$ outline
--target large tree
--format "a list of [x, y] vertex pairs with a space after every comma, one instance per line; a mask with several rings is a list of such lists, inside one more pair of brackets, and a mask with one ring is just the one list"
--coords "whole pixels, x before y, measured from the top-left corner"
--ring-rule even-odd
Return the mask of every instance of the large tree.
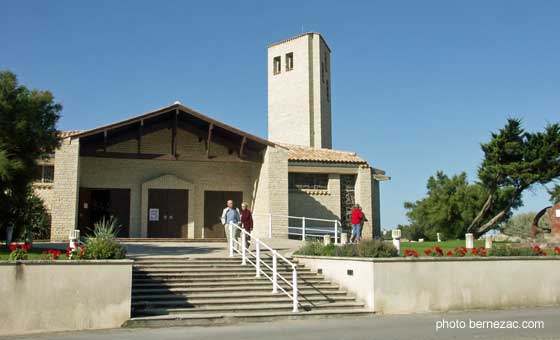
[[59, 144], [59, 136], [56, 126], [62, 106], [54, 101], [54, 96], [48, 91], [30, 90], [24, 86], [19, 84], [17, 78], [13, 73], [6, 71], [0, 71], [0, 227], [13, 224], [20, 229], [24, 227], [25, 213], [31, 190], [31, 184], [35, 178], [37, 171], [37, 161], [47, 157], [53, 153]]
[[[480, 183], [488, 192], [484, 203], [470, 224], [468, 230], [476, 236], [483, 234], [489, 230], [497, 227], [508, 218], [514, 208], [522, 205], [522, 196], [523, 192], [537, 185], [546, 185], [560, 177], [560, 124], [550, 124], [545, 127], [544, 131], [531, 133], [523, 130], [520, 119], [509, 119], [504, 127], [496, 133], [492, 133], [490, 141], [481, 146], [484, 154], [484, 158], [478, 172]], [[496, 202], [504, 198], [504, 194], [508, 204], [496, 210]]]
[[[428, 179], [426, 198], [413, 202], [404, 202], [410, 224], [402, 231], [414, 238], [421, 236], [431, 240], [436, 240], [436, 233], [441, 233], [445, 238], [452, 239], [463, 238], [470, 223], [484, 203], [488, 194], [487, 190], [479, 184], [469, 184], [465, 173], [450, 177], [440, 171]], [[507, 202], [503, 199], [504, 195], [500, 192], [494, 208], [502, 208]]]

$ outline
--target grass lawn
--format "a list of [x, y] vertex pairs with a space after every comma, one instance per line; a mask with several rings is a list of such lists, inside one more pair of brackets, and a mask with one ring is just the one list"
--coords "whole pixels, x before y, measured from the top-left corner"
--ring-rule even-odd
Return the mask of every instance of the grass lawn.
[[[405, 250], [413, 250], [417, 251], [420, 256], [426, 256], [423, 252], [424, 250], [432, 247], [439, 246], [443, 249], [444, 253], [447, 253], [447, 251], [455, 249], [455, 248], [465, 246], [465, 240], [448, 240], [450, 241], [436, 242], [401, 242], [401, 255], [404, 255]], [[484, 246], [485, 241], [481, 240], [475, 240], [474, 245], [478, 247]]]

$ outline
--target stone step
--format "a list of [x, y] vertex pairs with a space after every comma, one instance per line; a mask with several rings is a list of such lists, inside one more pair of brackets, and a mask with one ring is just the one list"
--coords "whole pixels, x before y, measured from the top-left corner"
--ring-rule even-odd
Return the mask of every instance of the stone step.
[[[275, 297], [279, 294], [285, 295], [280, 289], [278, 293], [272, 293], [271, 289], [265, 289], [267, 290], [253, 291], [236, 291], [232, 292], [216, 291], [203, 291], [181, 292], [171, 292], [140, 294], [132, 295], [132, 301], [142, 301], [175, 300], [183, 298], [189, 300], [192, 298], [207, 299], [231, 299], [242, 298], [265, 297]], [[329, 298], [335, 296], [346, 296], [348, 292], [339, 290], [320, 291], [313, 289], [303, 288], [305, 289], [298, 289], [299, 295], [303, 298], [311, 296], [323, 296]], [[292, 291], [286, 290], [290, 293]]]
[[[238, 285], [271, 284], [271, 281], [265, 277], [257, 278], [253, 276], [249, 276], [247, 277], [230, 277], [224, 280], [222, 277], [208, 278], [176, 278], [172, 277], [168, 278], [135, 278], [133, 282], [133, 287], [152, 286], [156, 285], [157, 286], [163, 285], [167, 286], [180, 285], [198, 286], [229, 285]], [[329, 283], [331, 282], [320, 277], [306, 278], [298, 277], [298, 284], [306, 284]]]
[[[232, 257], [202, 258], [193, 258], [186, 256], [184, 257], [129, 257], [136, 263], [194, 263], [205, 264], [212, 263], [210, 264], [221, 263], [241, 263], [241, 256]], [[272, 262], [272, 256], [265, 254], [261, 254], [261, 260], [269, 262]], [[294, 263], [296, 261], [290, 257], [286, 257], [289, 261]], [[278, 257], [278, 263], [286, 263], [285, 261]], [[248, 256], [249, 259], [254, 259], [254, 256]]]
[[[184, 287], [169, 287], [147, 288], [142, 288], [132, 287], [132, 296], [146, 294], [177, 293], [190, 294], [188, 293], [211, 292], [221, 292], [226, 294], [240, 292], [259, 292], [264, 291], [269, 292], [272, 288], [272, 282], [268, 285], [258, 286], [234, 286], [212, 287], [192, 287], [188, 286]], [[320, 288], [315, 286], [298, 286], [299, 290], [302, 295], [305, 291], [312, 290], [323, 293], [340, 290], [338, 286], [330, 285], [322, 285]], [[291, 289], [291, 287], [286, 284], [280, 286], [285, 289]]]
[[[203, 307], [212, 305], [215, 306], [248, 305], [253, 305], [270, 303], [293, 302], [286, 294], [281, 293], [273, 295], [240, 297], [230, 297], [226, 298], [222, 297], [215, 298], [197, 297], [189, 298], [188, 301], [184, 298], [175, 297], [175, 299], [137, 300], [132, 301], [133, 311], [157, 306], [162, 307], [193, 307], [191, 306]], [[333, 296], [316, 295], [318, 294], [301, 298], [300, 301], [313, 302], [332, 302], [351, 301], [355, 302], [355, 298], [344, 294]]]
[[199, 313], [177, 314], [159, 316], [137, 317], [131, 319], [124, 324], [124, 327], [134, 328], [157, 327], [190, 326], [205, 326], [223, 324], [229, 324], [243, 322], [265, 322], [274, 320], [323, 318], [364, 317], [370, 317], [374, 314], [370, 311], [363, 309], [332, 308], [323, 310], [304, 312], [279, 311], [265, 312], [259, 311], [255, 312], [233, 313]]
[[[224, 267], [222, 268], [167, 268], [133, 269], [133, 274], [154, 273], [220, 273], [256, 273], [256, 268], [252, 267], [246, 267], [236, 268]], [[277, 271], [281, 273], [292, 273], [292, 269], [286, 269], [278, 266]], [[306, 268], [300, 268], [296, 269], [298, 273], [308, 273], [312, 271]], [[261, 267], [261, 271], [272, 272], [270, 269]]]
[[[240, 262], [236, 263], [218, 263], [214, 264], [192, 263], [185, 262], [183, 263], [163, 263], [137, 263], [133, 264], [133, 268], [197, 268], [245, 268], [247, 267], [252, 268], [256, 267], [253, 264], [247, 263], [247, 265], [242, 265]], [[284, 263], [278, 263], [276, 267], [292, 268], [291, 266]], [[296, 264], [296, 268], [305, 268], [305, 266], [301, 264]], [[272, 263], [266, 263], [272, 268]], [[266, 267], [265, 265], [261, 263], [261, 267]]]
[[[168, 277], [169, 278], [173, 277], [180, 278], [180, 277], [187, 278], [220, 278], [224, 280], [235, 277], [240, 278], [250, 278], [255, 277], [255, 272], [238, 273], [234, 272], [226, 273], [218, 273], [212, 272], [204, 273], [194, 272], [190, 273], [180, 272], [155, 272], [151, 273], [133, 273], [133, 281], [144, 278]], [[323, 278], [323, 276], [315, 273], [308, 272], [306, 273], [298, 273], [298, 278], [306, 279], [309, 278]], [[283, 276], [286, 280], [291, 280], [292, 274], [291, 272], [285, 272], [279, 271], [279, 274]]]
[[[252, 312], [261, 311], [265, 312], [276, 311], [292, 311], [293, 306], [291, 301], [280, 303], [272, 303], [253, 305], [236, 305], [223, 307], [217, 306], [212, 306], [202, 307], [196, 306], [185, 308], [153, 308], [139, 309], [134, 312], [135, 316], [160, 315], [173, 314], [208, 313], [221, 313], [244, 312]], [[327, 302], [321, 303], [310, 303], [306, 302], [300, 303], [299, 308], [302, 311], [307, 311], [333, 308], [356, 309], [364, 309], [364, 304], [356, 302], [349, 302], [343, 301], [341, 302], [335, 302], [331, 303]]]
[[[256, 280], [230, 281], [202, 282], [195, 281], [189, 282], [155, 282], [151, 281], [144, 283], [140, 283], [134, 282], [132, 286], [133, 290], [139, 289], [160, 288], [179, 288], [183, 287], [190, 288], [212, 288], [227, 287], [232, 288], [243, 287], [246, 289], [254, 287], [271, 287], [273, 283], [269, 280], [255, 279]], [[313, 280], [312, 282], [305, 280], [298, 280], [298, 286], [302, 287], [305, 286], [309, 286], [318, 288], [327, 287], [339, 287], [333, 284], [329, 281], [321, 280]], [[282, 280], [279, 284], [282, 286], [288, 286]]]

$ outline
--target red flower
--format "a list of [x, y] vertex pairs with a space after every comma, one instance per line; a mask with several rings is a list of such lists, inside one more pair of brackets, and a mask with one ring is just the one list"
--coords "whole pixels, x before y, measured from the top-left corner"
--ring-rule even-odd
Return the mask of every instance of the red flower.
[[478, 248], [474, 248], [471, 250], [471, 254], [476, 255], [478, 254]]
[[446, 255], [448, 256], [452, 256], [453, 254], [454, 253], [450, 250], [451, 251], [448, 251]]
[[431, 249], [425, 249], [424, 251], [425, 255], [429, 256], [431, 253]]
[[559, 246], [555, 246], [554, 249], [554, 251], [556, 255], [560, 255], [560, 248]]
[[15, 244], [11, 244], [9, 247], [10, 251], [12, 251], [12, 252], [16, 250], [17, 249], [17, 245]]
[[73, 250], [73, 248], [71, 247], [67, 247], [66, 251], [67, 249], [67, 252], [72, 252]]
[[404, 254], [405, 256], [409, 256], [418, 257], [418, 253], [414, 250], [406, 249], [408, 250], [405, 250]]
[[66, 257], [70, 257], [71, 254], [70, 253], [66, 253]]
[[443, 256], [443, 251], [441, 247], [440, 246], [436, 246], [435, 249], [436, 252], [441, 256]]

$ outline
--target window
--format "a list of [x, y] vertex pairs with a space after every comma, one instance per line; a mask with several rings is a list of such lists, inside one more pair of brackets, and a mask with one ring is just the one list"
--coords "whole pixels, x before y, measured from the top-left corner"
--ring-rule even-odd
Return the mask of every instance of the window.
[[328, 174], [299, 173], [289, 173], [289, 189], [304, 189], [327, 190], [328, 188]]
[[330, 89], [329, 82], [327, 79], [326, 84], [326, 91], [327, 101], [331, 102], [330, 101]]
[[37, 171], [36, 180], [37, 182], [46, 183], [52, 183], [54, 180], [54, 165], [39, 165]]
[[324, 63], [322, 60], [321, 65], [321, 80], [324, 84], [325, 79], [324, 74]]
[[275, 74], [279, 74], [281, 71], [281, 58], [282, 57], [278, 56], [273, 59], [273, 73]]
[[286, 71], [289, 71], [293, 69], [293, 53], [290, 53], [286, 54], [286, 63], [285, 67]]

